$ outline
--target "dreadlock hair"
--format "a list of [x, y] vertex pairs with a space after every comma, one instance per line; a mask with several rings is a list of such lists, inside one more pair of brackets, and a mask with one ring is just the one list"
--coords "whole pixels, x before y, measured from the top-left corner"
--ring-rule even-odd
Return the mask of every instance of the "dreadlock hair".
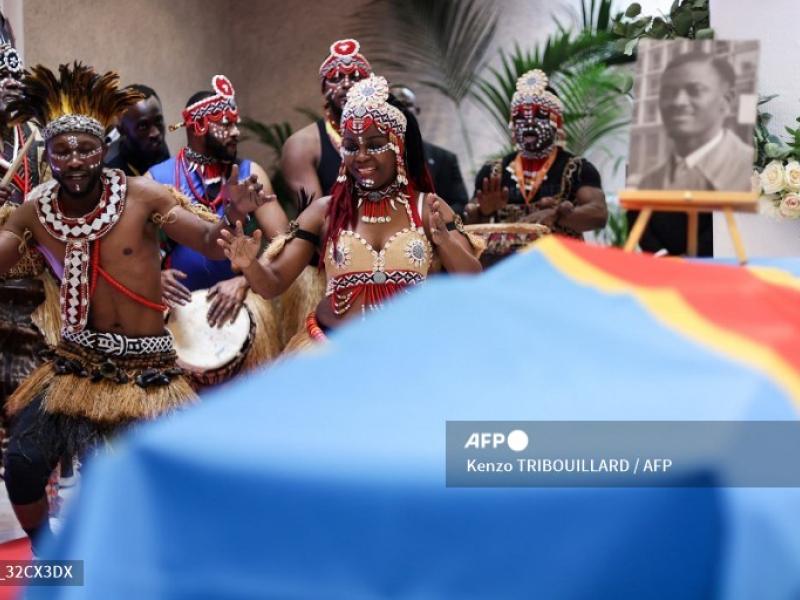
[[[403, 154], [409, 186], [403, 192], [407, 194], [412, 207], [412, 214], [415, 218], [415, 226], [422, 226], [421, 215], [417, 215], [416, 198], [418, 192], [431, 193], [435, 191], [432, 179], [426, 165], [423, 143], [418, 123], [414, 115], [403, 106], [394, 96], [390, 95], [387, 102], [400, 110], [407, 119], [405, 138], [396, 140]], [[355, 183], [349, 174], [345, 182], [336, 182], [331, 191], [331, 198], [327, 214], [328, 225], [325, 238], [322, 242], [319, 265], [320, 269], [324, 268], [324, 254], [328, 243], [336, 244], [340, 232], [347, 227], [353, 227], [357, 219], [357, 205]]]
[[96, 73], [92, 67], [76, 62], [71, 66], [65, 63], [59, 66], [58, 77], [49, 69], [41, 65], [37, 65], [26, 71], [22, 82], [24, 87], [22, 98], [9, 102], [9, 111], [13, 116], [14, 122], [34, 121], [40, 128], [45, 128], [50, 121], [69, 114], [84, 115], [94, 118], [107, 130], [117, 115], [143, 98], [141, 93], [128, 89], [119, 89], [119, 75], [114, 72], [107, 72], [102, 75]]

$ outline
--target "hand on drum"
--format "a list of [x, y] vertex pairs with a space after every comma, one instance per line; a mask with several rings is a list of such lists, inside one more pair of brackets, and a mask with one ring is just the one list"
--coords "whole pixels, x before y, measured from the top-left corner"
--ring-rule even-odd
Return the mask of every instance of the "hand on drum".
[[557, 210], [559, 218], [564, 217], [572, 213], [575, 208], [573, 203], [569, 201], [563, 201], [558, 204]]
[[548, 196], [542, 198], [535, 202], [535, 210], [520, 219], [521, 222], [536, 223], [552, 228], [559, 217], [562, 216], [561, 207], [564, 203], [560, 203], [553, 197]]
[[235, 320], [242, 306], [247, 293], [248, 287], [247, 281], [242, 275], [218, 283], [209, 289], [208, 296], [210, 303], [207, 315], [208, 323], [211, 327], [220, 327]]
[[175, 269], [168, 269], [161, 272], [162, 295], [163, 299], [168, 306], [183, 306], [187, 304], [191, 301], [191, 292], [179, 280], [187, 279], [187, 275], [180, 271]]
[[500, 175], [483, 178], [482, 189], [477, 191], [476, 199], [481, 215], [485, 217], [493, 214], [507, 205], [509, 196], [509, 191], [507, 187], [501, 187], [501, 179]]
[[268, 202], [276, 199], [276, 195], [266, 193], [264, 189], [263, 184], [259, 183], [257, 176], [253, 174], [241, 182], [238, 181], [238, 165], [234, 164], [232, 168], [230, 176], [226, 181], [225, 185], [226, 189], [226, 195], [234, 209], [238, 211], [243, 215], [250, 214]]
[[247, 236], [244, 232], [241, 222], [237, 220], [235, 231], [221, 230], [218, 243], [223, 249], [225, 255], [231, 263], [232, 268], [242, 271], [249, 267], [256, 259], [260, 249], [262, 234], [260, 229], [255, 230], [253, 237]]

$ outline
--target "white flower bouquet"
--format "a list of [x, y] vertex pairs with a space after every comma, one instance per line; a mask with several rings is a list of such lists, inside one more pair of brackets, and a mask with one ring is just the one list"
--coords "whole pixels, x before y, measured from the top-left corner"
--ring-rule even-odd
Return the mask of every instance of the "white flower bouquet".
[[[768, 126], [772, 116], [761, 107], [777, 96], [773, 95], [760, 98], [756, 125], [754, 131], [756, 151], [755, 170], [753, 176], [753, 188], [760, 196], [760, 208], [762, 213], [780, 219], [800, 219], [800, 125], [795, 129], [784, 127], [789, 136], [786, 141], [771, 133]], [[800, 117], [796, 120], [800, 124]]]
[[763, 168], [761, 172], [755, 171], [753, 178], [753, 185], [760, 195], [762, 213], [778, 218], [796, 219], [800, 217], [800, 162], [793, 160], [788, 161], [778, 160], [772, 160]]

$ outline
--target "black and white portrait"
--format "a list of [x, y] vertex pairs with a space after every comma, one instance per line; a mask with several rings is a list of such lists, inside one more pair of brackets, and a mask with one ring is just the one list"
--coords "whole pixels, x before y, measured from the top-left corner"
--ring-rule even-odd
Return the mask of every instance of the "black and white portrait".
[[660, 190], [695, 190], [750, 191], [754, 157], [753, 130], [756, 117], [756, 74], [759, 48], [757, 41], [682, 40], [657, 41], [643, 40], [639, 48], [634, 89], [634, 108], [627, 184], [630, 188]]

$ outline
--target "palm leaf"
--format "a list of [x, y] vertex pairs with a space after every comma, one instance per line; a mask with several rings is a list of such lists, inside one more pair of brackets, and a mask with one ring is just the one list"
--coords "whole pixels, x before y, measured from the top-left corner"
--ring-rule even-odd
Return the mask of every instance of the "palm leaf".
[[251, 133], [254, 134], [258, 141], [266, 145], [275, 151], [278, 158], [280, 158], [283, 145], [293, 131], [291, 125], [287, 122], [266, 124], [249, 117], [243, 117], [241, 120], [242, 127]]
[[[420, 85], [434, 90], [449, 98], [459, 108], [464, 99], [473, 95], [478, 82], [478, 76], [485, 66], [487, 51], [494, 38], [497, 27], [498, 10], [494, 4], [475, 0], [371, 0], [351, 17], [358, 37], [368, 51], [366, 53], [373, 66], [386, 70]], [[460, 117], [466, 150], [472, 161], [472, 149], [468, 131]]]
[[484, 66], [486, 52], [494, 37], [497, 26], [497, 9], [479, 0], [393, 0], [387, 3], [383, 0], [371, 0], [352, 17], [360, 40], [369, 49], [368, 58], [376, 66], [402, 70], [404, 77], [411, 76], [416, 83], [428, 86], [437, 81], [435, 88], [446, 95], [458, 105], [468, 95], [477, 75]]
[[560, 71], [566, 71], [573, 65], [588, 61], [602, 61], [611, 56], [611, 34], [602, 31], [597, 35], [585, 32], [581, 32], [575, 35], [564, 29], [560, 29], [546, 39], [545, 44], [530, 51], [523, 50], [516, 42], [510, 54], [500, 49], [500, 69], [488, 68], [489, 75], [481, 79], [474, 97], [476, 101], [486, 109], [498, 131], [507, 137], [511, 98], [516, 88], [516, 80], [526, 72], [533, 69], [541, 69], [550, 76]]
[[552, 83], [564, 105], [564, 128], [567, 140], [567, 148], [575, 154], [582, 155], [605, 138], [619, 132], [629, 124], [630, 104], [626, 97], [632, 86], [632, 78], [627, 72], [608, 67], [601, 63], [588, 62], [573, 68], [566, 73], [559, 73], [554, 76]]

